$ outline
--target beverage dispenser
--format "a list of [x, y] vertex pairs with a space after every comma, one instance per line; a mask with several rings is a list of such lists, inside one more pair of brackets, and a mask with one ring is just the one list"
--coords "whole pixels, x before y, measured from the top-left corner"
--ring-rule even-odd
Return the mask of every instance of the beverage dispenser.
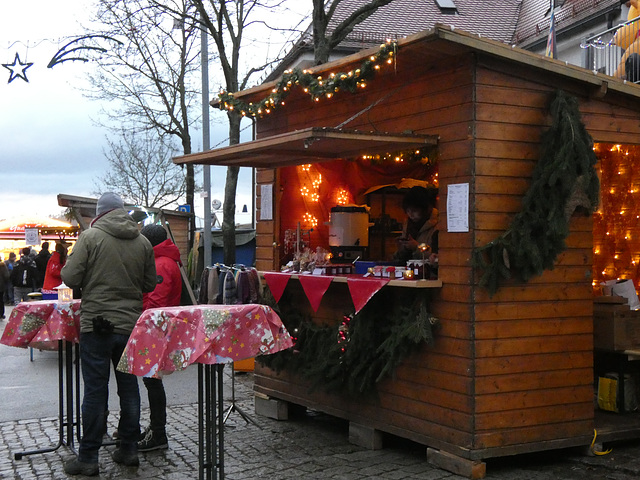
[[372, 225], [369, 221], [369, 206], [347, 205], [339, 205], [331, 208], [330, 221], [326, 223], [329, 227], [329, 245], [332, 256], [331, 262], [336, 263], [350, 263], [354, 261], [359, 257], [362, 258], [369, 244], [369, 239], [368, 228]]

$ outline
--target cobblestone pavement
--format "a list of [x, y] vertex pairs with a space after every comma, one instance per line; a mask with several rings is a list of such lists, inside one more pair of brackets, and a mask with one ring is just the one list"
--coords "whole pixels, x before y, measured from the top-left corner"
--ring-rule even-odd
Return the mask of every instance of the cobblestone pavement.
[[[429, 465], [426, 461], [426, 447], [395, 437], [385, 437], [385, 448], [374, 452], [348, 443], [348, 422], [310, 410], [293, 416], [287, 421], [278, 421], [255, 415], [252, 394], [253, 374], [235, 374], [235, 388], [236, 405], [259, 425], [246, 422], [237, 411], [231, 411], [225, 425], [224, 477], [231, 480], [284, 479], [350, 480], [371, 479], [398, 479], [455, 480], [464, 478]], [[583, 480], [598, 479], [627, 480], [640, 478], [640, 440], [613, 445], [613, 453], [603, 456], [586, 456], [580, 448], [487, 460], [487, 478], [507, 480]], [[100, 454], [100, 478], [178, 480], [198, 478], [197, 404], [171, 405], [168, 410], [169, 450], [140, 453], [141, 465], [136, 469], [121, 467], [112, 461], [109, 454], [113, 446], [104, 447]], [[56, 418], [41, 418], [0, 423], [0, 441], [3, 446], [0, 456], [0, 479], [67, 479], [62, 462], [73, 455], [68, 448], [63, 447], [54, 452], [27, 456], [19, 460], [14, 459], [14, 453], [57, 443], [59, 433]], [[230, 369], [225, 369], [225, 398], [228, 403], [231, 397]], [[116, 417], [112, 414], [109, 419], [110, 433], [116, 426]], [[143, 424], [147, 422], [148, 412], [143, 411]]]

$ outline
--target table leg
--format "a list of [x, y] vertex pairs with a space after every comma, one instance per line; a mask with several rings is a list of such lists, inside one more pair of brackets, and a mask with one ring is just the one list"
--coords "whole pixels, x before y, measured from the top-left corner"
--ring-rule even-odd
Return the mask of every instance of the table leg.
[[[60, 340], [58, 343], [58, 395], [59, 409], [58, 413], [59, 427], [59, 436], [58, 443], [53, 446], [45, 448], [20, 452], [13, 455], [16, 460], [20, 460], [25, 456], [42, 453], [46, 453], [55, 451], [63, 445], [69, 445], [73, 450], [73, 392], [74, 388], [72, 379], [73, 363], [73, 354], [72, 350], [73, 346], [71, 343]], [[66, 395], [67, 416], [65, 420], [65, 393]], [[67, 437], [65, 441], [65, 428], [66, 428]]]
[[218, 364], [213, 367], [217, 370], [217, 377], [218, 385], [217, 394], [218, 392], [217, 401], [218, 413], [216, 416], [217, 421], [216, 425], [218, 430], [218, 459], [219, 479], [224, 480], [224, 408], [223, 401], [224, 403], [223, 392], [223, 376], [224, 364]]
[[206, 365], [198, 364], [198, 409], [199, 475], [200, 480], [224, 479], [224, 465], [223, 398], [223, 380], [222, 371], [223, 365]]

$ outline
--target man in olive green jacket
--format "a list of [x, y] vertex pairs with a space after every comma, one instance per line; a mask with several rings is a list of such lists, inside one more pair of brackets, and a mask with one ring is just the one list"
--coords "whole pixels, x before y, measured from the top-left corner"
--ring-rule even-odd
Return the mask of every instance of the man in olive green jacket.
[[[102, 195], [98, 201], [95, 218], [90, 228], [81, 234], [60, 275], [67, 286], [81, 290], [81, 315], [80, 360], [84, 385], [82, 408], [82, 435], [77, 458], [65, 463], [65, 473], [94, 476], [99, 474], [98, 453], [105, 430], [105, 418], [108, 399], [108, 386], [111, 362], [115, 369], [142, 309], [143, 293], [153, 291], [156, 285], [156, 273], [153, 249], [149, 241], [139, 233], [138, 225], [125, 210], [122, 200], [118, 195], [109, 192]], [[120, 400], [120, 418], [118, 428], [120, 444], [113, 454], [114, 461], [129, 466], [138, 466], [137, 444], [140, 434], [140, 400], [137, 377], [115, 370]]]

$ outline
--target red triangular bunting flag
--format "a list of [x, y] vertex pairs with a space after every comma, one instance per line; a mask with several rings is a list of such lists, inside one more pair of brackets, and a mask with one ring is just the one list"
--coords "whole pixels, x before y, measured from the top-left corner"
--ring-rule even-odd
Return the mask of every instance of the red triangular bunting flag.
[[348, 285], [355, 308], [355, 313], [358, 313], [379, 290], [389, 282], [389, 279], [357, 278], [348, 278], [347, 281]]
[[323, 276], [303, 275], [299, 275], [300, 282], [310, 302], [314, 312], [317, 312], [322, 298], [329, 286], [333, 280], [334, 276]]
[[291, 274], [284, 273], [268, 272], [264, 272], [264, 277], [267, 284], [276, 302], [280, 300]]

